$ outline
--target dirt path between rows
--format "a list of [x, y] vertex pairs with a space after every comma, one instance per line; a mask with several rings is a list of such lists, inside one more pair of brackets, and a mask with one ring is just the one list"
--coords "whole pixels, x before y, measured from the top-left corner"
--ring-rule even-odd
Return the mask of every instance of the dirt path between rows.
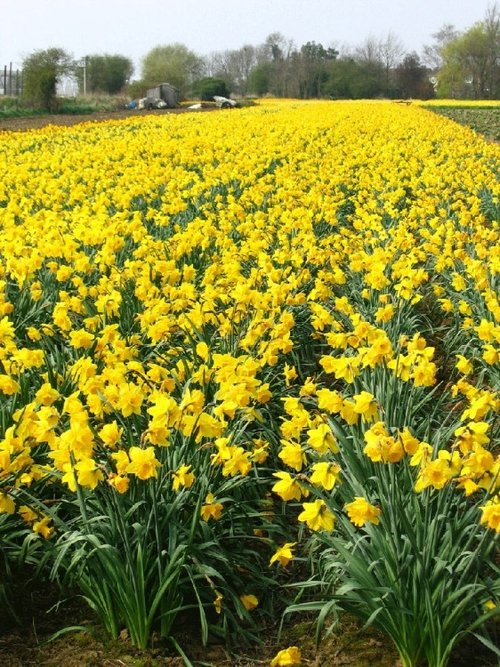
[[143, 117], [149, 115], [162, 115], [185, 113], [198, 113], [210, 111], [219, 111], [216, 107], [212, 106], [194, 110], [184, 107], [169, 109], [142, 111], [125, 109], [116, 111], [100, 112], [85, 114], [51, 114], [35, 116], [10, 118], [0, 118], [0, 132], [5, 131], [22, 131], [41, 128], [49, 125], [64, 126], [70, 126], [86, 122], [101, 122], [111, 120], [118, 120], [133, 117]]

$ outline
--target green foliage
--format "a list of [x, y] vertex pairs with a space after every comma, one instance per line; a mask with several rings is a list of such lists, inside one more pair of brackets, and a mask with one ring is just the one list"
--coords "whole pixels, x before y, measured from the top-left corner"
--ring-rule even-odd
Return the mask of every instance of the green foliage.
[[498, 54], [500, 46], [500, 14], [497, 8], [493, 7], [488, 12], [484, 20], [477, 23], [463, 33], [448, 41], [442, 48], [440, 53], [443, 63], [438, 75], [438, 96], [443, 97], [485, 99], [496, 99], [500, 94], [500, 74], [498, 66]]
[[[323, 597], [321, 601], [293, 604], [286, 613], [315, 609], [318, 613], [318, 637], [327, 618], [336, 618], [340, 611], [355, 615], [368, 626], [376, 627], [391, 638], [399, 653], [403, 667], [417, 667], [424, 662], [431, 667], [445, 667], [455, 645], [500, 610], [488, 611], [487, 603], [498, 603], [500, 591], [500, 571], [494, 562], [499, 538], [479, 524], [481, 499], [472, 500], [450, 485], [440, 490], [427, 488], [419, 492], [415, 490], [416, 472], [409, 459], [395, 463], [371, 462], [364, 452], [363, 427], [347, 427], [334, 417], [329, 421], [341, 449], [336, 460], [343, 472], [342, 483], [329, 494], [311, 486], [311, 492], [322, 499], [337, 518], [334, 532], [323, 531], [313, 534], [309, 550], [313, 575], [308, 581], [296, 585], [303, 593], [316, 588]], [[409, 423], [420, 438], [433, 436], [434, 454], [445, 445], [458, 422], [446, 425], [447, 409], [432, 392], [424, 396], [398, 381], [384, 386], [379, 378], [374, 389], [387, 422], [395, 429]], [[380, 507], [380, 522], [374, 525], [367, 522], [362, 528], [356, 528], [346, 515], [345, 504], [359, 496]]]
[[[157, 449], [159, 464], [157, 476], [131, 479], [129, 488], [123, 494], [108, 484], [100, 484], [94, 489], [82, 488], [75, 477], [76, 496], [54, 480], [50, 507], [28, 489], [20, 499], [31, 507], [38, 508], [53, 519], [56, 532], [51, 540], [42, 542], [45, 552], [44, 564], [51, 569], [53, 578], [80, 592], [97, 615], [109, 635], [116, 638], [125, 627], [133, 644], [140, 648], [147, 646], [154, 631], [168, 639], [179, 612], [193, 609], [198, 618], [203, 642], [207, 641], [209, 631], [220, 635], [228, 641], [257, 641], [255, 613], [250, 614], [241, 600], [242, 595], [255, 595], [268, 613], [272, 607], [272, 593], [277, 581], [267, 571], [271, 539], [275, 534], [279, 540], [287, 531], [285, 517], [269, 515], [268, 484], [270, 472], [265, 469], [247, 474], [228, 474], [213, 462], [213, 448], [197, 436], [183, 436], [178, 433], [170, 436], [168, 445]], [[129, 419], [116, 415], [124, 429], [123, 440], [133, 444], [147, 429], [148, 419], [137, 414]], [[254, 435], [255, 425], [240, 423], [227, 436], [231, 444], [243, 443]], [[203, 518], [202, 508], [210, 492], [223, 509], [220, 516]], [[197, 340], [193, 339], [179, 350], [178, 364], [188, 364], [195, 354]], [[185, 485], [174, 486], [175, 473], [184, 466], [192, 472]], [[208, 401], [214, 390], [208, 383], [204, 390]], [[189, 380], [185, 386], [179, 383], [180, 394], [189, 391]], [[126, 313], [121, 310], [121, 326], [126, 328]], [[54, 358], [51, 364], [56, 371], [60, 365]], [[65, 393], [70, 394], [73, 388], [67, 387]]]
[[72, 71], [73, 64], [71, 56], [61, 48], [51, 48], [46, 50], [39, 50], [34, 52], [23, 61], [23, 100], [37, 108], [48, 110], [54, 110], [56, 106], [56, 93], [57, 83], [63, 75], [68, 74]]
[[174, 44], [158, 46], [149, 51], [142, 61], [142, 79], [147, 86], [155, 86], [161, 83], [169, 83], [178, 89], [183, 97], [193, 82], [198, 77], [202, 69], [202, 59], [183, 44], [175, 43]]
[[449, 118], [461, 124], [469, 127], [482, 134], [489, 139], [495, 141], [500, 141], [500, 107], [491, 108], [483, 107], [474, 108], [454, 107], [430, 107], [433, 111]]
[[[125, 96], [109, 96], [100, 95], [96, 96], [91, 96], [68, 98], [56, 98], [52, 112], [59, 114], [91, 114], [95, 112], [115, 111], [123, 109], [129, 101], [129, 98]], [[19, 98], [12, 98], [15, 102], [9, 102], [2, 108], [3, 99], [0, 98], [0, 119], [17, 118], [28, 117], [47, 114], [50, 110], [31, 107], [19, 102]]]
[[348, 57], [337, 60], [332, 68], [329, 78], [324, 87], [324, 92], [334, 98], [367, 99], [375, 96], [380, 92], [381, 70], [379, 66], [359, 63], [354, 58]]
[[0, 110], [0, 119], [2, 119], [28, 117], [44, 114], [46, 112], [41, 109], [36, 109], [26, 106], [27, 107], [21, 106], [7, 106], [9, 107]]
[[266, 94], [270, 91], [270, 85], [272, 70], [272, 65], [269, 63], [264, 63], [255, 67], [250, 73], [248, 83], [248, 90], [258, 96], [262, 96]]
[[127, 95], [132, 99], [136, 99], [144, 97], [148, 86], [147, 86], [145, 82], [141, 80], [139, 81], [134, 80], [127, 85], [125, 90]]
[[[391, 494], [386, 496], [387, 516], [378, 526], [368, 527], [363, 531], [356, 530], [344, 516], [339, 523], [339, 536], [322, 534], [317, 542], [318, 554], [317, 569], [323, 583], [323, 592], [331, 592], [328, 601], [335, 600], [338, 609], [356, 615], [366, 623], [382, 630], [393, 640], [404, 666], [417, 666], [425, 659], [429, 667], [442, 667], [447, 664], [452, 649], [467, 633], [491, 617], [484, 605], [498, 593], [498, 574], [491, 565], [494, 543], [490, 535], [477, 527], [478, 508], [461, 499], [452, 491], [427, 493], [421, 498], [411, 490], [402, 490], [398, 483], [391, 485]], [[384, 492], [390, 488], [388, 479], [383, 485]]]
[[19, 106], [19, 97], [3, 96], [0, 99], [0, 113], [3, 113], [15, 110], [18, 110]]
[[112, 96], [99, 95], [92, 96], [69, 98], [64, 98], [59, 101], [58, 110], [60, 113], [75, 114], [80, 114], [109, 111], [116, 111], [124, 108], [128, 101], [128, 97], [115, 95]]
[[[133, 65], [131, 60], [124, 56], [115, 54], [113, 55], [105, 54], [103, 55], [91, 55], [86, 57], [86, 87], [87, 93], [106, 93], [112, 95], [120, 92], [128, 83], [133, 72]], [[77, 67], [77, 78], [79, 85], [80, 91], [83, 91], [84, 85], [84, 67]]]
[[[66, 580], [74, 583], [82, 592], [83, 596], [99, 617], [110, 637], [117, 638], [122, 625], [126, 627], [134, 645], [144, 649], [148, 643], [154, 621], [161, 617], [161, 634], [167, 637], [179, 607], [179, 579], [184, 563], [183, 555], [187, 545], [181, 542], [176, 545], [177, 527], [167, 525], [177, 507], [170, 505], [162, 511], [163, 521], [154, 529], [166, 531], [161, 549], [157, 543], [150, 544], [151, 521], [157, 518], [156, 511], [145, 507], [144, 501], [131, 505], [116, 502], [111, 493], [92, 498], [84, 497], [80, 492], [81, 502], [86, 502], [87, 508], [80, 507], [81, 514], [68, 524], [54, 548], [56, 553], [52, 571], [55, 578], [61, 569]], [[144, 516], [149, 518], [144, 522]]]
[[27, 526], [18, 516], [2, 513], [0, 517], [0, 602], [4, 611], [4, 620], [20, 623], [14, 595], [15, 587], [21, 577], [27, 579], [35, 572], [40, 563], [41, 545], [42, 539]]
[[230, 92], [225, 81], [222, 79], [207, 77], [194, 82], [192, 87], [193, 95], [203, 101], [208, 101], [212, 100], [215, 95], [226, 97], [229, 97]]
[[331, 64], [336, 58], [339, 52], [332, 48], [325, 49], [322, 45], [312, 41], [305, 44], [301, 47], [300, 51], [294, 54], [294, 62], [298, 77], [299, 97], [304, 98], [321, 97], [323, 93], [323, 87], [328, 79], [329, 73], [332, 69]]
[[404, 98], [427, 99], [434, 97], [434, 89], [429, 79], [427, 68], [422, 65], [420, 59], [416, 53], [407, 54], [396, 70], [396, 83], [399, 96]]

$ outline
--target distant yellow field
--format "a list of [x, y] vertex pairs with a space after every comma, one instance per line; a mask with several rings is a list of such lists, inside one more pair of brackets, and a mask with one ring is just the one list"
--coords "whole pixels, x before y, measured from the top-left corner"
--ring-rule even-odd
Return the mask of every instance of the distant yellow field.
[[426, 106], [447, 106], [452, 107], [456, 106], [463, 107], [500, 107], [500, 100], [479, 100], [457, 99], [432, 99], [434, 100], [416, 101], [416, 103]]

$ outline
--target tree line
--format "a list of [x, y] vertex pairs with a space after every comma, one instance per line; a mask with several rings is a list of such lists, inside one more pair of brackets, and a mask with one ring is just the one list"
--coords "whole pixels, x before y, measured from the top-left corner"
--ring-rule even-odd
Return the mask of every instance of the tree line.
[[500, 95], [500, 13], [496, 5], [488, 10], [485, 17], [461, 33], [448, 23], [432, 36], [432, 43], [423, 47], [422, 53], [408, 52], [398, 37], [389, 32], [384, 38], [369, 37], [361, 44], [353, 48], [326, 46], [311, 40], [299, 47], [280, 33], [272, 33], [258, 46], [247, 44], [238, 49], [215, 52], [207, 56], [201, 56], [180, 43], [155, 46], [142, 60], [140, 78], [132, 82], [133, 62], [124, 55], [92, 54], [77, 62], [64, 49], [54, 48], [32, 52], [23, 62], [23, 96], [28, 102], [44, 108], [51, 108], [56, 98], [57, 84], [63, 77], [73, 76], [81, 93], [114, 95], [122, 91], [132, 97], [141, 97], [148, 88], [165, 81], [176, 87], [182, 98], [210, 99], [214, 95], [247, 95], [304, 98], [421, 98], [439, 97], [497, 99]]

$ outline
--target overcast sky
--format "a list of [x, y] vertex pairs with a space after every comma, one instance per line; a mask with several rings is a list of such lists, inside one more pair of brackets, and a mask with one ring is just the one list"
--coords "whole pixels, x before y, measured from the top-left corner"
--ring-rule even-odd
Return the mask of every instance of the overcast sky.
[[141, 58], [154, 46], [181, 42], [201, 56], [216, 51], [239, 48], [245, 44], [260, 45], [271, 32], [279, 32], [296, 43], [296, 47], [313, 40], [327, 46], [360, 45], [367, 36], [384, 37], [390, 32], [401, 40], [408, 51], [420, 53], [423, 45], [433, 42], [431, 35], [447, 22], [462, 30], [483, 19], [493, 0], [0, 0], [0, 68], [12, 62], [14, 68], [20, 67], [24, 56], [37, 49], [61, 47], [78, 58], [88, 54], [116, 53], [129, 57], [136, 67], [135, 77], [139, 78]]

